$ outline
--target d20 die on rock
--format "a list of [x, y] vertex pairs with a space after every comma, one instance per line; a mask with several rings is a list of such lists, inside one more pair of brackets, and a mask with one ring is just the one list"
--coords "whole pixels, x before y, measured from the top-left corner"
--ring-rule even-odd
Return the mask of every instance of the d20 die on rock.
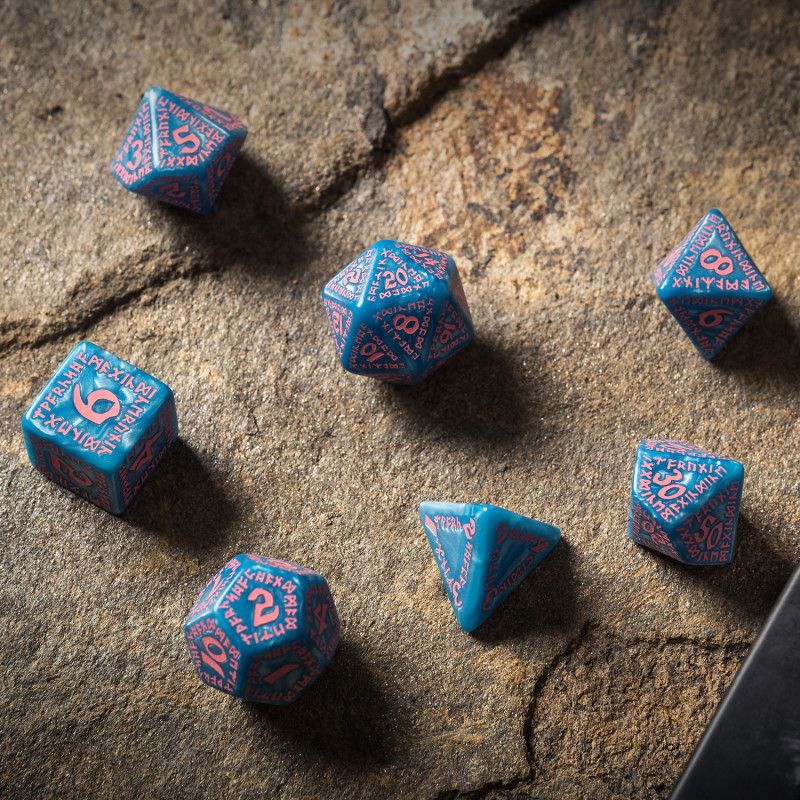
[[734, 558], [735, 540], [744, 475], [744, 468], [740, 462], [718, 456], [687, 443], [669, 440], [648, 440], [640, 443], [636, 454], [628, 528], [629, 537], [639, 544], [690, 565], [716, 565], [729, 563]]
[[197, 599], [188, 616], [185, 633], [190, 654], [199, 677], [207, 684], [226, 693], [251, 701], [272, 704], [289, 704], [316, 681], [332, 659], [340, 638], [340, 626], [333, 599], [324, 577], [307, 568], [277, 559], [247, 554], [237, 554], [216, 574]]
[[228, 112], [157, 87], [151, 87], [144, 93], [132, 123], [112, 164], [112, 172], [119, 182], [131, 191], [202, 214], [209, 212], [247, 135], [247, 129], [239, 119]]
[[471, 341], [474, 336], [472, 320], [455, 263], [451, 257], [439, 251], [395, 241], [380, 240], [363, 252], [327, 283], [322, 292], [323, 302], [339, 359], [345, 370], [390, 382], [406, 384], [418, 383]]
[[525, 517], [491, 505], [436, 502], [425, 502], [420, 505], [420, 517], [440, 571], [457, 620], [464, 630], [470, 631], [482, 624], [554, 547], [560, 539], [560, 530], [549, 524]]
[[178, 426], [173, 393], [167, 385], [91, 342], [83, 341], [76, 345], [25, 413], [22, 420], [22, 431], [30, 461], [46, 477], [106, 510], [118, 514], [124, 511], [177, 436]]
[[652, 276], [659, 297], [683, 328], [699, 352], [706, 358], [713, 358], [745, 323], [771, 298], [772, 291], [764, 277], [755, 265], [720, 210], [712, 208], [655, 269]]

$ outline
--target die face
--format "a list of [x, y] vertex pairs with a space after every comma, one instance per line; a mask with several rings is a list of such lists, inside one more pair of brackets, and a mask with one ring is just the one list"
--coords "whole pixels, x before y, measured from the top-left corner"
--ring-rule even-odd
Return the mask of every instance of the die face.
[[325, 664], [329, 663], [337, 648], [340, 640], [340, 624], [336, 608], [329, 588], [326, 582], [322, 581], [311, 583], [306, 590], [305, 598], [306, 618], [306, 632], [315, 646], [321, 663]]
[[390, 382], [411, 384], [417, 383], [472, 340], [474, 333], [471, 318], [455, 264], [445, 253], [396, 241], [380, 240], [362, 253], [329, 281], [323, 290], [323, 301], [340, 362], [348, 371]]
[[633, 481], [631, 507], [629, 518], [629, 536], [638, 543], [688, 564], [723, 564], [732, 561], [744, 472], [740, 462], [723, 458], [685, 443], [667, 440], [652, 440], [640, 443], [637, 453]]
[[213, 608], [216, 602], [227, 590], [235, 579], [243, 562], [240, 556], [234, 556], [212, 578], [195, 601], [187, 617], [187, 626], [201, 617], [208, 611]]
[[293, 640], [269, 649], [251, 657], [242, 694], [243, 698], [253, 702], [281, 705], [291, 703], [317, 680], [322, 673], [323, 668], [305, 642], [301, 640]]
[[243, 675], [246, 668], [242, 661], [242, 652], [232, 636], [213, 614], [202, 614], [187, 626], [185, 632], [188, 649], [198, 675], [206, 684], [226, 693], [236, 695], [240, 693], [243, 682]]
[[684, 563], [695, 565], [722, 565], [732, 562], [735, 551], [735, 542], [742, 488], [742, 479], [735, 479], [712, 497], [710, 501], [697, 512], [682, 522], [675, 530], [675, 535], [682, 546]]
[[374, 267], [378, 254], [381, 241], [361, 253], [349, 263], [326, 284], [323, 290], [323, 296], [333, 300], [337, 300], [352, 309], [360, 304], [363, 298], [365, 284]]
[[755, 265], [721, 211], [712, 208], [699, 222], [688, 236], [659, 264], [653, 275], [659, 296], [684, 329], [701, 354], [708, 358], [715, 356], [746, 321], [770, 299], [772, 292], [764, 277]]
[[560, 538], [560, 531], [553, 526], [489, 505], [442, 503], [423, 503], [420, 507], [420, 516], [459, 624], [467, 631], [473, 630], [483, 623], [555, 546]]
[[105, 509], [117, 513], [123, 511], [177, 437], [178, 429], [174, 400], [171, 390], [164, 383], [90, 342], [80, 342], [72, 350], [23, 416], [22, 428], [30, 460], [45, 476]]
[[438, 566], [454, 612], [459, 623], [464, 630], [473, 630], [485, 619], [480, 610], [480, 587], [483, 583], [487, 566], [476, 550], [478, 531], [478, 518], [486, 507], [463, 504], [426, 502], [420, 505], [420, 518]]
[[[186, 636], [193, 662], [200, 677], [209, 685], [251, 701], [278, 704], [291, 702], [318, 678], [329, 662], [339, 642], [339, 623], [332, 597], [323, 577], [310, 570], [291, 563], [249, 554], [238, 554], [218, 573], [200, 595], [189, 614], [186, 626]], [[212, 654], [208, 652], [208, 635], [215, 635], [219, 644], [211, 643]]]
[[648, 511], [632, 496], [629, 517], [628, 533], [630, 538], [638, 544], [661, 553], [676, 560], [683, 561], [682, 557], [678, 552], [669, 536]]
[[215, 107], [170, 92], [159, 87], [152, 87], [145, 92], [134, 120], [112, 165], [112, 171], [119, 181], [130, 190], [199, 213], [208, 213], [246, 137], [246, 128], [236, 117]]
[[708, 215], [701, 217], [689, 232], [668, 254], [655, 268], [651, 276], [653, 282], [657, 289], [660, 289], [666, 278], [672, 271], [675, 264], [679, 261], [699, 230], [703, 225]]
[[554, 526], [521, 516], [496, 507], [489, 507], [481, 522], [493, 532], [493, 546], [489, 557], [481, 610], [488, 617], [553, 549], [560, 539], [560, 531]]
[[29, 459], [34, 467], [48, 479], [101, 508], [112, 513], [120, 513], [123, 509], [121, 497], [109, 475], [85, 462], [75, 455], [68, 453], [54, 444], [35, 435], [24, 433]]
[[147, 182], [154, 171], [153, 154], [153, 124], [149, 97], [146, 93], [140, 102], [132, 123], [119, 149], [112, 165], [112, 172], [121, 184], [132, 191], [136, 191]]
[[745, 297], [720, 297], [710, 300], [703, 296], [688, 296], [680, 299], [666, 298], [665, 304], [684, 330], [698, 351], [706, 358], [710, 359], [717, 355], [734, 335], [763, 305], [762, 300]]

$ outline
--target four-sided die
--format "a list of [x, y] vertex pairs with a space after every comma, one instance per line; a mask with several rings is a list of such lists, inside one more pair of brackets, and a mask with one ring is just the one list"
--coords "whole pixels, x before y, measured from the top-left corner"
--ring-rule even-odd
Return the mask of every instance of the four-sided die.
[[457, 620], [464, 630], [470, 631], [482, 624], [554, 547], [560, 539], [560, 531], [552, 525], [522, 516], [492, 505], [436, 502], [425, 502], [420, 505], [420, 517], [438, 566]]

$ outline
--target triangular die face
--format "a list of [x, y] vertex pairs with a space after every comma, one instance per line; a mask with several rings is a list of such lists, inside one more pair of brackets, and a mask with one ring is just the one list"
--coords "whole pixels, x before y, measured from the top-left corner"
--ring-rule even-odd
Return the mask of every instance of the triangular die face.
[[375, 249], [371, 247], [360, 254], [326, 284], [325, 290], [353, 303], [357, 303], [361, 296], [367, 277], [371, 270], [377, 253]]
[[209, 162], [223, 149], [228, 137], [227, 133], [208, 121], [193, 108], [182, 102], [179, 97], [168, 93], [161, 93], [155, 97], [156, 151], [156, 163], [159, 170], [172, 172], [184, 170], [193, 170]]
[[699, 511], [688, 518], [677, 528], [676, 533], [686, 554], [685, 559], [687, 563], [698, 565], [726, 564], [732, 560], [734, 553], [735, 536], [742, 485], [740, 481], [734, 480], [726, 487], [713, 496]]
[[652, 280], [656, 286], [660, 286], [665, 278], [670, 272], [683, 253], [703, 224], [707, 215], [699, 220], [691, 230], [670, 252], [657, 266], [652, 274]]
[[365, 295], [366, 301], [371, 303], [406, 299], [413, 294], [429, 288], [432, 284], [432, 279], [430, 274], [417, 266], [414, 262], [404, 258], [394, 248], [385, 247], [379, 247], [371, 280]]
[[396, 352], [412, 363], [422, 363], [428, 350], [431, 338], [432, 326], [437, 300], [435, 296], [425, 296], [420, 299], [404, 303], [392, 303], [375, 311], [373, 317], [377, 329], [381, 330], [381, 336], [392, 348]]
[[670, 271], [664, 289], [671, 297], [684, 296], [688, 294], [756, 296], [766, 300], [771, 294], [771, 290], [763, 276], [754, 264], [731, 227], [720, 212], [711, 211], [704, 219], [698, 230]]
[[642, 447], [637, 455], [634, 483], [635, 496], [655, 519], [671, 528], [696, 511], [732, 480], [739, 476], [741, 468], [736, 462], [716, 457], [690, 445], [677, 442], [656, 442], [658, 449]]
[[663, 554], [677, 560], [683, 560], [679, 555], [669, 536], [650, 514], [646, 511], [640, 503], [634, 500], [632, 504], [629, 522], [629, 536], [636, 543]]
[[464, 607], [464, 596], [473, 560], [475, 536], [477, 532], [477, 521], [475, 517], [446, 513], [423, 513], [423, 523], [452, 605], [463, 626], [462, 614], [473, 610]]
[[122, 184], [129, 188], [135, 188], [149, 175], [153, 172], [153, 135], [149, 102], [146, 96], [140, 104], [132, 124], [116, 156], [112, 168], [115, 175]]
[[373, 331], [366, 324], [362, 323], [357, 330], [350, 349], [347, 366], [348, 370], [361, 374], [365, 374], [384, 379], [405, 373], [407, 369], [406, 361], [401, 358]]
[[556, 542], [524, 527], [511, 525], [501, 522], [494, 531], [495, 544], [490, 557], [481, 610], [488, 615], [492, 613], [554, 547]]
[[143, 194], [151, 196], [158, 200], [196, 212], [201, 212], [203, 207], [200, 181], [196, 177], [189, 175], [169, 176], [159, 177], [152, 181], [140, 190]]
[[429, 358], [432, 363], [448, 357], [453, 352], [464, 345], [469, 339], [470, 333], [462, 316], [452, 303], [446, 300], [443, 304], [441, 312], [434, 331], [433, 338], [429, 352]]
[[342, 357], [352, 321], [352, 312], [343, 305], [328, 298], [323, 298], [323, 304], [325, 308], [329, 326], [333, 335], [335, 343], [337, 357]]
[[399, 242], [395, 242], [396, 248], [405, 256], [424, 270], [436, 278], [440, 279], [445, 279], [448, 275], [450, 259], [445, 253], [432, 249], [410, 244]]
[[761, 306], [763, 301], [744, 296], [719, 297], [715, 300], [705, 296], [689, 296], [684, 298], [671, 299], [667, 304], [670, 311], [695, 345], [706, 358], [714, 357]]

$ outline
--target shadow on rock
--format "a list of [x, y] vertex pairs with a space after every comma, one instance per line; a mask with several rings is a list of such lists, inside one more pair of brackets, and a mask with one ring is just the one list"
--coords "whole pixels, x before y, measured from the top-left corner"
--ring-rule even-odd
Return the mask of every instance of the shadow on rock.
[[737, 372], [758, 382], [773, 380], [788, 386], [800, 388], [800, 335], [780, 298], [773, 298], [768, 305], [739, 331], [729, 345], [712, 364], [724, 372]]
[[349, 768], [361, 768], [390, 764], [407, 736], [408, 721], [404, 711], [387, 698], [356, 646], [343, 640], [331, 663], [315, 685], [290, 706], [275, 706], [247, 703], [249, 713], [256, 722], [283, 739], [289, 739], [304, 755], [322, 759], [334, 765]]
[[280, 188], [264, 166], [245, 153], [240, 153], [211, 212], [202, 216], [176, 207], [158, 203], [159, 211], [173, 227], [180, 247], [187, 247], [191, 250], [200, 249], [209, 260], [211, 269], [227, 269], [237, 265], [256, 275], [282, 275], [295, 274], [303, 269], [309, 254], [303, 225], [298, 213], [290, 208]]
[[219, 480], [214, 477], [196, 453], [183, 440], [178, 439], [141, 490], [124, 517], [130, 523], [149, 532], [164, 536], [172, 544], [190, 553], [204, 552], [224, 544], [227, 531], [237, 518], [237, 511], [220, 486]]
[[689, 579], [723, 596], [728, 604], [753, 617], [762, 618], [766, 616], [789, 578], [795, 565], [791, 558], [777, 550], [772, 537], [753, 526], [744, 514], [740, 514], [737, 530], [736, 550], [733, 562], [729, 566], [709, 567], [684, 565], [667, 558], [663, 559], [672, 568], [682, 573]]
[[416, 386], [409, 387], [385, 385], [386, 401], [412, 420], [416, 430], [453, 437], [476, 440], [483, 445], [507, 445], [510, 440], [528, 431], [533, 419], [530, 411], [537, 405], [536, 398], [530, 396], [532, 381], [528, 381], [523, 385], [519, 378], [519, 370], [512, 356], [501, 348], [483, 340], [476, 340], [441, 368]]
[[537, 631], [557, 629], [568, 629], [574, 625], [577, 614], [574, 588], [575, 580], [575, 553], [571, 545], [562, 538], [555, 548], [541, 563], [508, 597], [489, 619], [471, 634], [478, 640], [488, 643], [496, 643], [507, 640], [524, 638]]

